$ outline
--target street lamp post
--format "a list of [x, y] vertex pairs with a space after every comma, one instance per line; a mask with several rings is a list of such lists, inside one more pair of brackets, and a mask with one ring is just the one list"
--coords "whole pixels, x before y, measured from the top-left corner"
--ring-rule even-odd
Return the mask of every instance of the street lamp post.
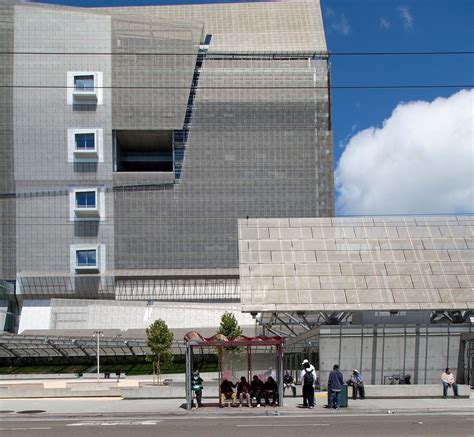
[[100, 377], [99, 372], [100, 374], [100, 351], [99, 344], [100, 346], [99, 340], [102, 335], [103, 337], [103, 331], [97, 330], [98, 331], [94, 331], [94, 335], [97, 339], [97, 383], [99, 383], [99, 379]]

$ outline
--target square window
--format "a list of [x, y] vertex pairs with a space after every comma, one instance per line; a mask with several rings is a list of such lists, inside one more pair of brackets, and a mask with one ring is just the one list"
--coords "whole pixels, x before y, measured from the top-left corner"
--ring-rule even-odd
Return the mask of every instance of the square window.
[[91, 208], [95, 209], [97, 207], [96, 202], [96, 192], [94, 191], [80, 191], [75, 193], [76, 201], [76, 208]]
[[94, 75], [76, 75], [78, 76], [74, 76], [74, 89], [77, 91], [94, 91]]
[[76, 266], [81, 268], [97, 268], [97, 250], [93, 249], [94, 250], [77, 250], [76, 253]]
[[75, 136], [75, 150], [78, 151], [95, 151], [96, 147], [95, 140], [95, 134], [92, 132], [88, 133], [76, 133]]

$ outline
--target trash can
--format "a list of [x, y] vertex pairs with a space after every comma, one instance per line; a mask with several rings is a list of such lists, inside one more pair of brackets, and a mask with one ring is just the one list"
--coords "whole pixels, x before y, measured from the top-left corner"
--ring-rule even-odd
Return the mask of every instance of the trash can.
[[[339, 399], [340, 403], [339, 407], [343, 408], [348, 407], [348, 387], [347, 385], [343, 385], [341, 390]], [[328, 385], [327, 400], [327, 404], [329, 407], [330, 389], [330, 385]]]

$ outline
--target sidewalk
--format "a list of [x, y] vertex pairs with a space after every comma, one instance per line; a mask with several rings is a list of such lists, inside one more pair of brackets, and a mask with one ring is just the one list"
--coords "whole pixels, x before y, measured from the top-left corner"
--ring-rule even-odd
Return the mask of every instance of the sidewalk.
[[[353, 401], [349, 399], [349, 407], [338, 410], [329, 410], [323, 407], [327, 401], [322, 392], [317, 397], [317, 406], [311, 410], [302, 408], [302, 397], [285, 397], [285, 406], [278, 408], [254, 408], [242, 407], [237, 408], [227, 407], [222, 409], [217, 406], [215, 398], [203, 398], [204, 409], [184, 410], [185, 399], [124, 400], [119, 398], [81, 398], [59, 399], [6, 399], [0, 400], [0, 420], [10, 418], [27, 417], [31, 418], [50, 417], [63, 417], [67, 418], [80, 417], [159, 417], [168, 416], [172, 417], [189, 416], [196, 418], [201, 417], [238, 416], [264, 416], [276, 414], [284, 416], [342, 414], [340, 415], [407, 414], [433, 413], [440, 414], [446, 413], [469, 414], [474, 414], [474, 399], [460, 399], [456, 398], [440, 399], [371, 399]], [[31, 410], [42, 410], [36, 413]]]

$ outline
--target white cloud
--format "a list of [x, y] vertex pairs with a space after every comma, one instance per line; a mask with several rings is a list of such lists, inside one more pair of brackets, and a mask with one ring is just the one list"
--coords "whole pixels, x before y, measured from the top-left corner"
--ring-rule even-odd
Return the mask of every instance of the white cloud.
[[447, 98], [438, 98], [432, 102], [416, 101], [399, 104], [380, 128], [372, 127], [359, 132], [350, 139], [341, 157], [335, 172], [335, 180], [338, 197], [336, 202], [338, 214], [347, 215], [474, 212], [474, 90], [462, 90]]
[[334, 20], [331, 24], [331, 28], [336, 31], [336, 32], [345, 36], [351, 33], [351, 28], [349, 22], [346, 17], [345, 14], [342, 14]]
[[412, 29], [414, 25], [414, 19], [409, 8], [406, 6], [400, 6], [398, 9], [401, 18], [404, 26], [407, 29]]
[[391, 22], [387, 19], [385, 17], [381, 17], [380, 22], [380, 27], [381, 27], [387, 30], [391, 28]]

